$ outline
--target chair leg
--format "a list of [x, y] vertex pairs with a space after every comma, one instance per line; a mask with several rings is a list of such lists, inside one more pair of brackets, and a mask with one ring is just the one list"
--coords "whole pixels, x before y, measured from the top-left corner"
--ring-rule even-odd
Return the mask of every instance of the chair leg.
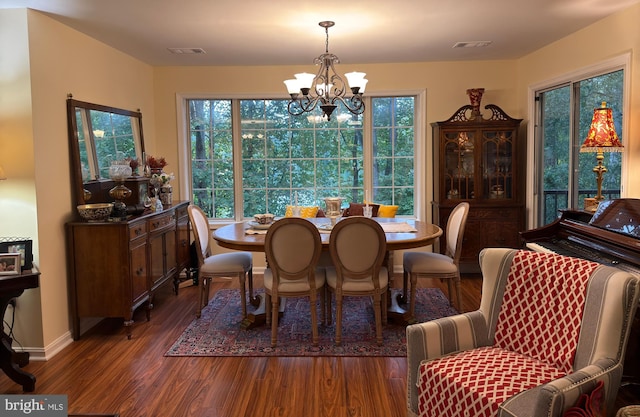
[[340, 347], [341, 343], [341, 332], [342, 316], [343, 298], [341, 292], [336, 292], [336, 334], [335, 345]]
[[201, 276], [199, 280], [199, 294], [198, 305], [196, 311], [196, 317], [200, 319], [202, 310], [208, 303], [209, 283], [211, 278], [207, 277], [203, 277]]
[[458, 275], [455, 279], [456, 295], [456, 309], [461, 313], [463, 312], [462, 308], [461, 289], [461, 278], [459, 274]]
[[388, 287], [382, 295], [381, 300], [382, 321], [383, 326], [388, 324], [388, 308], [386, 304], [386, 300], [387, 296], [388, 293], [392, 293], [391, 292]]
[[320, 293], [320, 297], [321, 315], [321, 323], [326, 323], [326, 286], [323, 286], [318, 292]]
[[383, 342], [382, 329], [382, 312], [381, 314], [382, 306], [382, 299], [385, 299], [379, 294], [374, 294], [374, 311], [376, 327], [376, 340], [378, 345], [381, 346]]
[[448, 292], [448, 296], [450, 303], [450, 305], [455, 307], [456, 305], [454, 295], [454, 283], [452, 278], [448, 278], [447, 280]]
[[271, 345], [275, 348], [277, 344], [277, 333], [278, 323], [279, 305], [278, 305], [280, 297], [272, 297], [271, 304]]
[[325, 288], [326, 292], [326, 316], [327, 314], [326, 321], [326, 325], [330, 325], [332, 321], [332, 300], [333, 294], [332, 296], [332, 291], [327, 288]]
[[270, 294], [265, 292], [265, 320], [267, 325], [271, 325], [271, 296]]
[[310, 311], [311, 315], [312, 335], [312, 340], [313, 346], [318, 346], [318, 334], [317, 311], [317, 293], [318, 292], [314, 291], [310, 293]]
[[417, 274], [411, 272], [410, 276], [410, 280], [411, 284], [410, 292], [409, 309], [410, 317], [413, 318], [415, 317], [416, 292], [417, 280]]
[[247, 307], [246, 290], [245, 286], [246, 274], [242, 272], [238, 274], [238, 277], [240, 286], [241, 304], [242, 312], [242, 316], [243, 318], [247, 317]]

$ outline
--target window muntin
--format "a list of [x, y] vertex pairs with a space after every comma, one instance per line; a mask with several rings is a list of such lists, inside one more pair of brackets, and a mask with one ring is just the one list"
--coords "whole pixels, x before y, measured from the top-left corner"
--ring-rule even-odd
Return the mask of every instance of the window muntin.
[[[189, 111], [192, 201], [204, 209], [210, 217], [218, 220], [250, 218], [255, 213], [268, 212], [283, 216], [286, 206], [297, 199], [299, 205], [324, 205], [323, 198], [331, 196], [342, 196], [345, 202], [364, 201], [365, 172], [371, 171], [372, 184], [366, 187], [372, 200], [379, 203], [400, 205], [398, 215], [414, 216], [415, 114], [415, 96], [367, 98], [372, 111], [356, 117], [340, 107], [330, 123], [317, 116], [290, 116], [285, 109], [289, 100], [251, 99], [187, 99]], [[234, 171], [234, 140], [242, 163]], [[365, 131], [373, 132], [373, 139], [365, 140]], [[365, 149], [365, 143], [372, 143], [371, 149]], [[372, 126], [365, 129], [368, 117]], [[239, 127], [234, 129], [234, 119]], [[234, 190], [242, 190], [238, 196]]]

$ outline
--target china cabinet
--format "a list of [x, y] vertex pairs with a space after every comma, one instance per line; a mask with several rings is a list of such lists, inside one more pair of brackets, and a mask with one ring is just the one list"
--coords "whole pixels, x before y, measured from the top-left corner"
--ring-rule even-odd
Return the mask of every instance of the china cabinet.
[[[447, 121], [432, 123], [434, 148], [433, 157], [434, 187], [433, 218], [436, 223], [444, 228], [453, 207], [463, 201], [469, 202], [470, 208], [462, 248], [460, 267], [463, 272], [479, 272], [478, 255], [484, 247], [519, 247], [519, 233], [525, 226], [525, 213], [523, 200], [524, 186], [524, 158], [518, 154], [525, 149], [519, 138], [520, 120], [512, 118], [496, 105], [490, 104], [484, 107], [488, 112], [487, 118], [479, 111], [479, 106], [467, 105], [460, 108]], [[439, 245], [444, 248], [444, 234]]]

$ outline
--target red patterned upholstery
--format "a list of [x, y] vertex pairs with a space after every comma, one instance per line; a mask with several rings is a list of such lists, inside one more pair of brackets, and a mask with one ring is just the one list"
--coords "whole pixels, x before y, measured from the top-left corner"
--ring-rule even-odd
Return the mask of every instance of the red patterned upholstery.
[[460, 416], [487, 417], [496, 415], [499, 404], [513, 395], [565, 375], [552, 366], [518, 353], [494, 347], [481, 347], [426, 362], [420, 367], [418, 409], [420, 416], [438, 417], [451, 416]]
[[[410, 339], [425, 341], [422, 350], [427, 356], [420, 363], [415, 380], [417, 401], [416, 414], [411, 411], [411, 391], [409, 415], [429, 417], [528, 415], [537, 416], [541, 410], [555, 409], [552, 415], [574, 403], [571, 397], [593, 387], [597, 377], [606, 378], [615, 390], [621, 376], [620, 345], [607, 347], [609, 354], [599, 347], [607, 337], [604, 332], [611, 331], [612, 337], [628, 337], [628, 322], [620, 323], [620, 315], [629, 316], [636, 309], [638, 280], [612, 268], [604, 268], [599, 264], [574, 258], [526, 251], [492, 250], [484, 258], [494, 257], [499, 264], [483, 263], [483, 274], [490, 270], [495, 277], [485, 276], [487, 287], [496, 284], [493, 295], [484, 292], [480, 311], [414, 326], [407, 332], [409, 361], [413, 363], [415, 355]], [[549, 399], [559, 394], [571, 384], [575, 385], [558, 404], [547, 403], [537, 394], [523, 395], [544, 386]], [[626, 327], [614, 330], [615, 326], [605, 327], [602, 333], [592, 333], [594, 323], [583, 326], [583, 320], [606, 320]], [[604, 296], [613, 296], [614, 291], [620, 299], [619, 310], [608, 310], [616, 304], [602, 302]], [[576, 362], [584, 363], [585, 354], [599, 354], [590, 358], [592, 368], [584, 367], [576, 373]], [[469, 339], [465, 329], [474, 329], [473, 338]], [[440, 334], [440, 343], [427, 337]], [[504, 409], [507, 402], [510, 410], [518, 409], [519, 414]], [[581, 330], [586, 338], [580, 343]], [[447, 335], [456, 335], [454, 339], [446, 339]], [[624, 290], [627, 284], [633, 290]]]
[[513, 259], [496, 327], [495, 346], [520, 353], [552, 365], [566, 373], [571, 371], [582, 319], [588, 279], [598, 264], [580, 259], [533, 252], [519, 251]]

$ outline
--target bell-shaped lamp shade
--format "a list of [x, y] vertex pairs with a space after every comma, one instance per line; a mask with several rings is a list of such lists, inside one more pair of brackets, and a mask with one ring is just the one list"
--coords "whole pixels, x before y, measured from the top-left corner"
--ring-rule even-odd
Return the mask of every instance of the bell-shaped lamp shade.
[[597, 190], [597, 195], [593, 198], [585, 198], [584, 204], [585, 210], [591, 211], [595, 211], [600, 201], [604, 200], [602, 193], [602, 189], [603, 175], [607, 170], [603, 163], [604, 159], [604, 152], [622, 152], [623, 147], [615, 130], [611, 108], [606, 108], [606, 102], [602, 102], [601, 108], [595, 108], [590, 128], [586, 138], [581, 147], [580, 152], [595, 152], [597, 164], [592, 170], [596, 174]]
[[612, 109], [606, 107], [606, 102], [602, 102], [602, 107], [594, 109], [593, 117], [589, 131], [585, 140], [581, 147], [580, 152], [618, 152], [622, 151], [623, 147], [615, 130], [612, 114]]
[[306, 88], [310, 89], [313, 83], [315, 76], [316, 75], [308, 73], [304, 72], [306, 73], [301, 73], [295, 74], [295, 76], [299, 84], [300, 89]]
[[284, 81], [285, 84], [288, 92], [291, 95], [300, 93], [300, 87], [299, 83], [297, 79], [289, 79]]
[[349, 73], [345, 73], [345, 76], [349, 85], [350, 89], [358, 88], [360, 93], [364, 92], [364, 88], [368, 80], [365, 79], [366, 73], [360, 72], [351, 72]]
[[0, 166], [0, 180], [6, 180], [7, 178], [4, 170], [2, 166]]

